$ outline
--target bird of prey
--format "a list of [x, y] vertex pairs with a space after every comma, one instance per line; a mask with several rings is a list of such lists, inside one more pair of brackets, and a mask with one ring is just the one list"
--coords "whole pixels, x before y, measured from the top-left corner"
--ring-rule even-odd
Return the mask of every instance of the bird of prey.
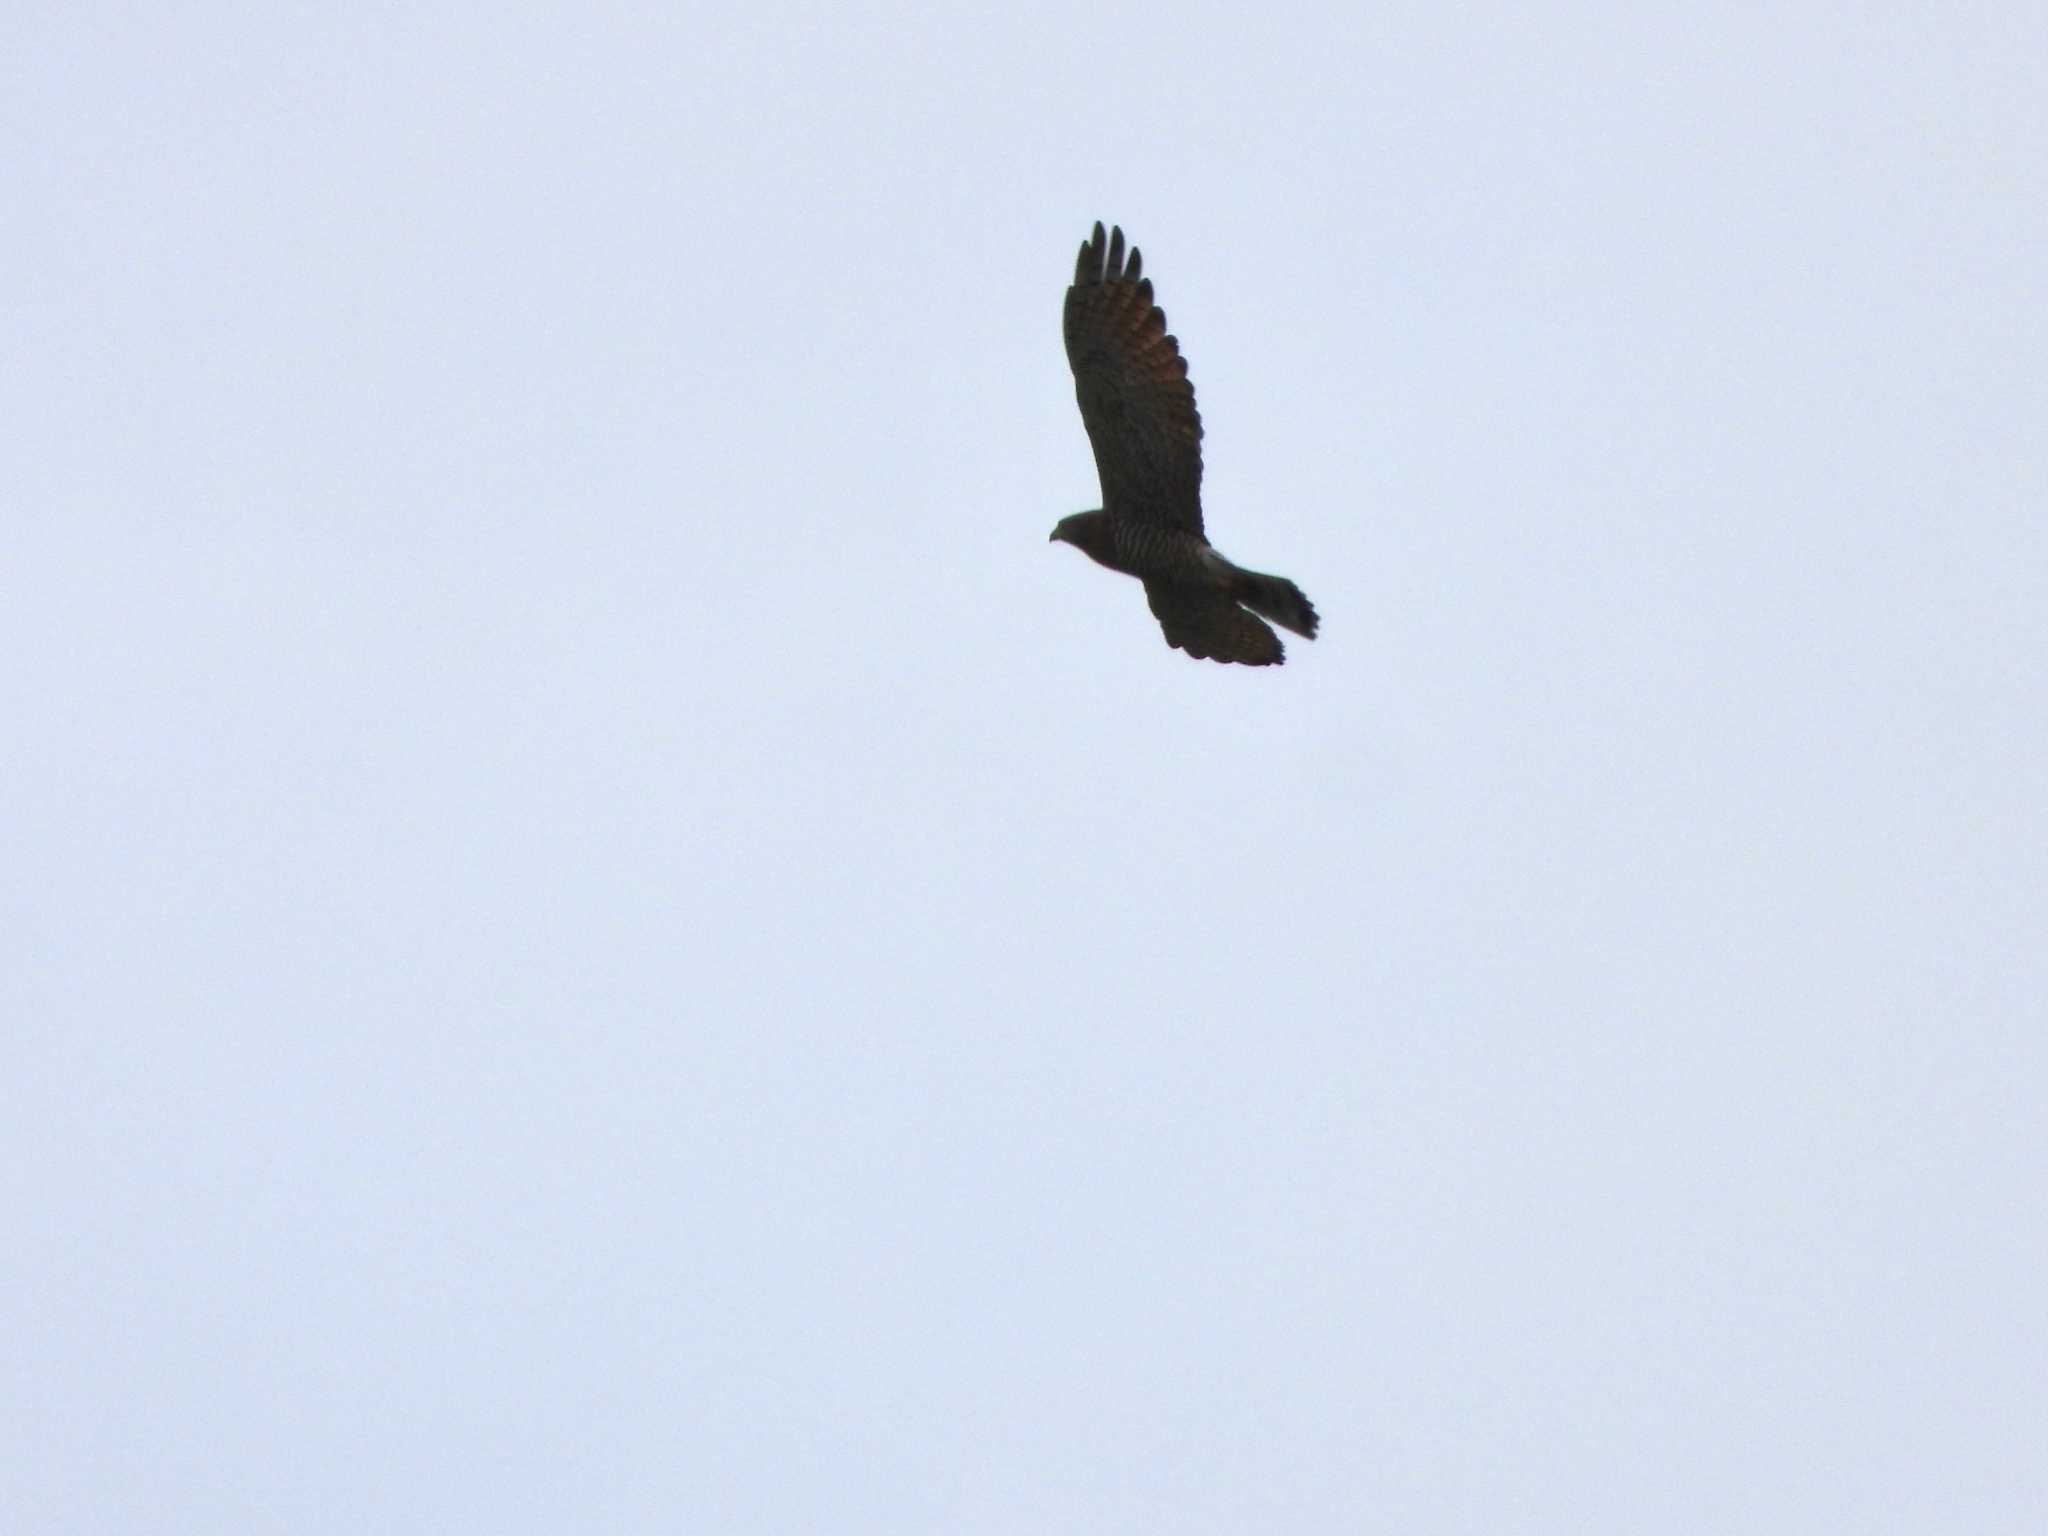
[[1259, 666], [1283, 663], [1284, 645], [1265, 619], [1312, 639], [1320, 622], [1314, 608], [1293, 581], [1240, 568], [1220, 554], [1206, 538], [1200, 500], [1202, 428], [1186, 367], [1134, 247], [1127, 252], [1120, 227], [1106, 234], [1100, 222], [1082, 245], [1065, 302], [1064, 335], [1081, 413], [1098, 467], [1103, 506], [1060, 519], [1049, 538], [1073, 544], [1103, 566], [1139, 578], [1168, 644], [1197, 658]]

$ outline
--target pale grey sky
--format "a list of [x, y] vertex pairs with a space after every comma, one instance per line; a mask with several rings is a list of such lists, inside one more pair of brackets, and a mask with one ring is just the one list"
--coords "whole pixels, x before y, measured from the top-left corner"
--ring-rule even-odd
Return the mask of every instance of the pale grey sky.
[[[2023, 1532], [2046, 1527], [2048, 912], [2047, 14], [2037, 6], [1186, 7], [1141, 3], [977, 13], [922, 7], [21, 5], [0, 26], [0, 536], [4, 536], [0, 1140], [0, 1526], [19, 1532]], [[1236, 558], [1298, 578], [1326, 620], [1278, 672], [1217, 668], [1166, 650], [1137, 590], [1045, 536], [1097, 496], [1057, 329], [1075, 247], [1099, 216], [1139, 242], [1200, 391], [1211, 533]]]

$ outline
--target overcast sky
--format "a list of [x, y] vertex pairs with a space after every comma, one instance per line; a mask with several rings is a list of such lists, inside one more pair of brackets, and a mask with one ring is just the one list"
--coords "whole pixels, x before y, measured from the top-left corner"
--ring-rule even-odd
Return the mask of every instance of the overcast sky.
[[[25, 1532], [2015, 1532], [2048, 1528], [2048, 1051], [2047, 14], [2037, 4], [1489, 7], [790, 6], [14, 5], [0, 24], [0, 1218], [0, 1526]], [[1058, 333], [1075, 247], [1101, 217], [1139, 243], [1200, 392], [1210, 534], [1236, 560], [1297, 578], [1325, 619], [1279, 670], [1200, 664], [1166, 648], [1137, 588], [1045, 535], [1099, 496]]]

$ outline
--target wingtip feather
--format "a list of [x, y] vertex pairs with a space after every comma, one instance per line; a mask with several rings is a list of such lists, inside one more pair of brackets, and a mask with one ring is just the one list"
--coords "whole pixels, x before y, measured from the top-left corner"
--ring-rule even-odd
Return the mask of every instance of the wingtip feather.
[[1094, 226], [1091, 238], [1081, 244], [1077, 256], [1074, 280], [1074, 286], [1087, 286], [1101, 284], [1105, 280], [1104, 259], [1107, 237], [1103, 224], [1098, 220]]
[[1081, 285], [1140, 281], [1143, 269], [1142, 252], [1134, 245], [1127, 246], [1121, 226], [1105, 226], [1099, 219], [1094, 225], [1091, 238], [1082, 244], [1077, 255], [1075, 283]]

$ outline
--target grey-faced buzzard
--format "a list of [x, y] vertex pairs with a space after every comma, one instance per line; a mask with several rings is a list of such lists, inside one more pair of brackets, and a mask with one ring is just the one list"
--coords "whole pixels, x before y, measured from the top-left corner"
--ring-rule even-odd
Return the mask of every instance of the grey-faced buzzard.
[[1133, 246], [1127, 256], [1121, 228], [1106, 234], [1100, 222], [1081, 249], [1065, 302], [1064, 335], [1081, 414], [1095, 455], [1104, 506], [1064, 517], [1051, 533], [1110, 569], [1138, 577], [1168, 643], [1198, 658], [1260, 666], [1284, 662], [1284, 647], [1267, 619], [1309, 639], [1315, 637], [1319, 616], [1293, 581], [1240, 568], [1222, 556], [1206, 539], [1200, 500], [1202, 428], [1186, 366]]

